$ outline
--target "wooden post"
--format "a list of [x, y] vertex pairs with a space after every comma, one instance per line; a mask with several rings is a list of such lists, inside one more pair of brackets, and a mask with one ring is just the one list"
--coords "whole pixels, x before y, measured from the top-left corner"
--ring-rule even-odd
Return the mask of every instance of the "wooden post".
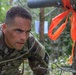
[[44, 43], [44, 8], [40, 8], [40, 25], [39, 32], [40, 36], [39, 39], [40, 37], [40, 42], [43, 43]]
[[[75, 41], [74, 52], [73, 60], [72, 69], [74, 69], [76, 71], [76, 43]], [[75, 75], [76, 75], [76, 72], [74, 73], [72, 74]]]

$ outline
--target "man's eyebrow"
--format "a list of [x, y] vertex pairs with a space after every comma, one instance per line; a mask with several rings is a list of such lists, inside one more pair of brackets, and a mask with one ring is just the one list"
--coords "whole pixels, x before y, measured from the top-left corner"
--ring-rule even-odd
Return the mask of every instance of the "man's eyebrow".
[[[12, 30], [14, 30], [25, 31], [19, 28], [15, 29]], [[25, 32], [30, 32], [31, 30], [32, 29], [28, 30]]]
[[17, 29], [13, 29], [15, 30], [24, 31], [22, 29], [18, 28]]

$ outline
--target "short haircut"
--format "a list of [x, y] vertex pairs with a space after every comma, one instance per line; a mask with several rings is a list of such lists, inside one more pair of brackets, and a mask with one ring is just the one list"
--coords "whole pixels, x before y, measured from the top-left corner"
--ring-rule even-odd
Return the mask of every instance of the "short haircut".
[[5, 21], [6, 24], [10, 24], [14, 22], [14, 18], [17, 17], [21, 17], [25, 19], [29, 19], [32, 20], [32, 18], [30, 14], [25, 8], [19, 6], [15, 6], [11, 8], [7, 11], [5, 19]]

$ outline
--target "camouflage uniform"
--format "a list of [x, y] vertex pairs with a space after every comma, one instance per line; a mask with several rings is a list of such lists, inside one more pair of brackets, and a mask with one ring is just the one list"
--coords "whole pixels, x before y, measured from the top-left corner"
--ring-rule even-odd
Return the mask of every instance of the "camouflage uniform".
[[44, 46], [39, 43], [31, 34], [28, 39], [27, 44], [26, 43], [22, 50], [18, 51], [14, 49], [11, 49], [5, 44], [2, 31], [0, 29], [0, 75], [20, 75], [19, 71], [19, 67], [23, 61], [23, 60], [27, 58], [29, 60], [29, 64], [31, 68], [33, 71], [34, 75], [46, 75], [47, 71], [49, 58], [47, 52], [45, 50]]

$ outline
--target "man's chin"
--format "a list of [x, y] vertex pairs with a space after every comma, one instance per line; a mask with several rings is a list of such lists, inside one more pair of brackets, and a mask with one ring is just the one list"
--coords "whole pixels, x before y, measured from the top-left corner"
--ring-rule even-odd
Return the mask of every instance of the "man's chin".
[[17, 47], [14, 49], [18, 50], [22, 50], [23, 47]]

